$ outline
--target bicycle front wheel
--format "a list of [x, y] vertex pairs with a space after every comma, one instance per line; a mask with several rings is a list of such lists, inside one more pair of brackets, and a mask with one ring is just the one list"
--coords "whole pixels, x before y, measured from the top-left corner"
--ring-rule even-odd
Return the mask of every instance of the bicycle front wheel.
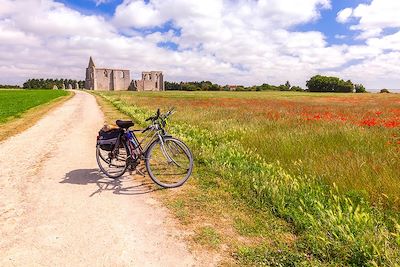
[[172, 188], [181, 186], [187, 181], [191, 174], [193, 169], [193, 157], [189, 148], [181, 141], [175, 138], [169, 137], [164, 137], [162, 143], [158, 140], [154, 141], [149, 147], [146, 154], [146, 168], [152, 180], [161, 187], [168, 188]]

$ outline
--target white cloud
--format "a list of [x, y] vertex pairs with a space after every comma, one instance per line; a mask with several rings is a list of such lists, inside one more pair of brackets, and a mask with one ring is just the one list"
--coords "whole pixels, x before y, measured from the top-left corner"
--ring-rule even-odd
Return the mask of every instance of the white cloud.
[[400, 6], [400, 1], [386, 0], [373, 0], [369, 5], [365, 4], [361, 4], [356, 7], [353, 14], [355, 18], [360, 18], [360, 24], [359, 22], [360, 29], [379, 28], [383, 29], [389, 27], [400, 27], [400, 18], [399, 14]]
[[367, 39], [371, 37], [379, 36], [385, 28], [400, 28], [400, 17], [399, 13], [400, 9], [400, 1], [388, 0], [372, 0], [371, 4], [359, 4], [355, 9], [347, 8], [343, 9], [338, 13], [337, 20], [342, 23], [348, 22], [350, 17], [352, 17], [358, 20], [357, 24], [351, 26], [351, 30], [357, 30], [361, 31], [359, 38], [362, 39]]
[[[347, 8], [339, 12], [337, 18], [338, 22], [346, 23], [350, 22], [350, 29], [358, 32], [357, 39], [364, 40], [366, 45], [355, 45], [348, 47], [345, 56], [349, 61], [356, 59], [361, 60], [361, 62], [349, 66], [343, 69], [339, 72], [335, 72], [332, 74], [340, 74], [365, 83], [371, 88], [380, 88], [385, 87], [398, 89], [400, 86], [400, 19], [399, 13], [400, 9], [400, 1], [384, 0], [373, 0], [368, 4], [360, 4], [353, 9]], [[393, 33], [387, 34], [385, 29], [390, 29]], [[353, 10], [351, 12], [346, 10]]]
[[160, 16], [160, 12], [154, 6], [151, 2], [147, 4], [140, 0], [135, 0], [129, 2], [125, 1], [120, 5], [116, 9], [114, 21], [115, 25], [122, 27], [136, 27], [134, 28], [149, 27], [158, 25], [163, 22], [163, 18]]
[[379, 49], [386, 50], [400, 51], [400, 31], [398, 31], [398, 32], [391, 35], [388, 35], [381, 38], [371, 38], [367, 40], [367, 44], [371, 47], [374, 47]]
[[362, 82], [368, 85], [368, 88], [373, 89], [391, 88], [395, 89], [399, 89], [400, 79], [400, 63], [399, 65], [400, 52], [393, 52], [385, 54], [381, 54], [369, 60], [364, 61], [358, 64], [350, 66], [347, 68], [339, 72], [333, 72], [329, 74], [336, 75], [340, 75], [346, 79], [350, 79], [356, 82]]
[[344, 35], [336, 34], [334, 37], [336, 39], [344, 39], [348, 36]]
[[[338, 75], [354, 75], [357, 82], [367, 82], [367, 86], [381, 80], [381, 76], [370, 76], [363, 79], [359, 68], [370, 67], [378, 73], [388, 73], [387, 69], [392, 69], [391, 77], [400, 76], [398, 68], [393, 67], [396, 63], [400, 66], [400, 58], [386, 58], [384, 51], [391, 50], [392, 57], [397, 55], [400, 39], [398, 34], [381, 38], [369, 38], [364, 45], [329, 45], [321, 32], [314, 31], [302, 32], [293, 30], [294, 26], [318, 20], [321, 9], [330, 8], [330, 2], [326, 0], [305, 0], [300, 3], [296, 0], [261, 0], [257, 1], [241, 0], [232, 1], [214, 0], [193, 1], [185, 0], [151, 0], [146, 3], [140, 0], [126, 0], [118, 6], [113, 17], [109, 19], [99, 15], [86, 15], [52, 0], [30, 0], [22, 1], [0, 0], [0, 83], [22, 82], [30, 77], [67, 77], [83, 79], [88, 58], [91, 54], [98, 66], [120, 67], [131, 69], [133, 77], [138, 77], [141, 70], [164, 70], [167, 80], [203, 80], [207, 79], [223, 84], [229, 83], [249, 85], [267, 82], [277, 84], [290, 80], [292, 84], [304, 85], [307, 78], [323, 69], [345, 69], [335, 72]], [[179, 46], [177, 51], [159, 47], [159, 42], [174, 42]], [[167, 22], [177, 30], [157, 31]], [[388, 63], [383, 71], [379, 71], [377, 65], [384, 64], [386, 59]], [[356, 7], [351, 16], [361, 13]], [[350, 65], [355, 59], [359, 64]], [[368, 28], [361, 30], [367, 35]]]
[[112, 2], [112, 0], [94, 0], [95, 4], [96, 2], [96, 6], [97, 6], [108, 3]]
[[353, 12], [353, 9], [351, 8], [346, 8], [342, 10], [337, 13], [337, 17], [336, 20], [340, 23], [346, 23], [349, 19], [351, 16]]

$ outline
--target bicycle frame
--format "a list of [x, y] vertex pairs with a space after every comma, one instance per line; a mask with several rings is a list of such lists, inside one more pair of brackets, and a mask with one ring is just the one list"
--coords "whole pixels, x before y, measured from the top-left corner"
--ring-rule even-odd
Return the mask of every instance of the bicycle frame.
[[[128, 150], [128, 159], [130, 158], [136, 162], [140, 159], [147, 160], [147, 151], [151, 144], [157, 140], [159, 140], [161, 145], [161, 150], [163, 154], [166, 158], [169, 164], [172, 162], [178, 165], [175, 161], [169, 154], [165, 148], [164, 137], [173, 137], [165, 132], [164, 128], [166, 124], [166, 119], [172, 114], [174, 109], [172, 108], [166, 114], [161, 115], [158, 108], [156, 115], [151, 117], [145, 120], [147, 121], [151, 120], [152, 124], [144, 129], [130, 130], [128, 129], [124, 130], [117, 140], [115, 147], [118, 151], [120, 141], [125, 142]], [[139, 132], [143, 133], [148, 132], [144, 138], [139, 141], [135, 133], [135, 132]]]
[[[135, 133], [136, 132], [140, 132], [144, 133], [146, 129], [126, 130], [123, 135], [126, 140], [126, 142], [129, 152], [129, 156], [136, 155], [142, 159], [146, 159], [146, 152], [150, 145], [156, 140], [160, 140], [162, 152], [169, 162], [173, 161], [167, 152], [164, 147], [164, 137], [171, 135], [166, 134], [164, 130], [156, 124], [151, 127], [146, 135], [139, 141]], [[137, 148], [139, 151], [139, 153], [136, 152]]]

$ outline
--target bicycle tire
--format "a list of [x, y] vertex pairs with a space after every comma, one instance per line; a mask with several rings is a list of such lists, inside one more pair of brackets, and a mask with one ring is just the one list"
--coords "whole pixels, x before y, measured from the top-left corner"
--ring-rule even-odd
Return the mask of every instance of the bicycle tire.
[[[146, 152], [145, 163], [147, 171], [151, 179], [158, 185], [165, 188], [175, 188], [183, 185], [189, 178], [193, 170], [193, 157], [192, 153], [186, 144], [180, 140], [176, 138], [170, 137], [164, 137], [163, 142], [167, 145], [171, 143], [178, 146], [174, 148], [179, 152], [178, 150], [184, 153], [187, 158], [187, 165], [179, 169], [186, 170], [183, 177], [172, 183], [168, 182], [161, 178], [161, 174], [157, 174], [155, 171], [152, 163], [155, 152], [159, 145], [160, 149], [161, 149], [160, 143], [161, 144], [160, 140], [156, 140], [151, 143]], [[176, 162], [177, 158], [175, 154], [173, 159], [170, 155], [172, 162], [168, 162], [168, 161], [165, 157], [165, 155], [162, 155], [161, 158], [167, 161], [162, 163], [165, 165], [175, 165], [175, 170], [178, 165], [180, 165]], [[170, 153], [172, 148], [168, 148]], [[169, 172], [167, 175], [172, 176]], [[157, 154], [161, 154], [160, 152]]]
[[[108, 177], [114, 179], [121, 177], [126, 171], [128, 167], [127, 158], [123, 161], [125, 165], [117, 167], [121, 167], [119, 171], [115, 173], [112, 173], [104, 168], [101, 162], [103, 162], [110, 165], [116, 166], [118, 165], [113, 165], [112, 162], [106, 160], [102, 154], [102, 151], [106, 151], [101, 149], [99, 145], [97, 145], [96, 148], [96, 157], [97, 163], [101, 171]], [[121, 145], [123, 149], [124, 149], [127, 157], [129, 156], [128, 151], [129, 151], [125, 143], [121, 140]]]

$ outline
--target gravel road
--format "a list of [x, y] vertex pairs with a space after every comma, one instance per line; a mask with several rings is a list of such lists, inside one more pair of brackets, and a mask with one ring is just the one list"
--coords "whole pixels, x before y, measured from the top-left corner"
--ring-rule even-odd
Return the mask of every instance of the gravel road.
[[95, 159], [95, 145], [97, 132], [103, 123], [103, 115], [92, 95], [84, 92], [76, 91], [75, 96], [48, 114], [27, 130], [0, 143], [0, 266], [195, 266], [214, 265], [207, 255], [191, 254], [184, 241], [185, 234], [179, 230], [160, 203], [153, 198], [149, 184], [137, 181], [128, 175], [117, 181], [104, 178], [98, 171]]

